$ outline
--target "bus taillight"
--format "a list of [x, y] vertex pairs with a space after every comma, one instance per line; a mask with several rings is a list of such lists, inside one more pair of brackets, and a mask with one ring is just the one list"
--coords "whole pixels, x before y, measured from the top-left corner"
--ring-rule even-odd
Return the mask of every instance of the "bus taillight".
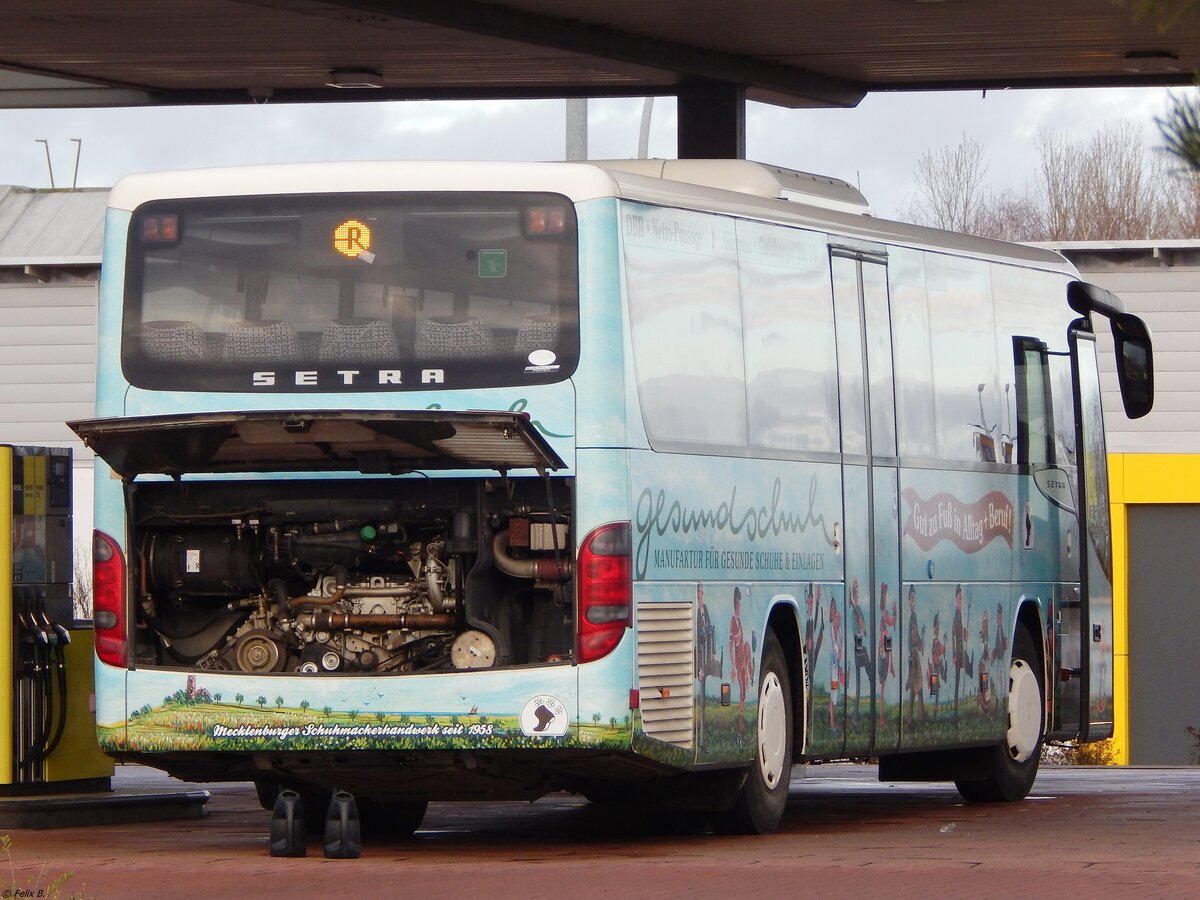
[[588, 534], [581, 545], [578, 570], [578, 662], [588, 662], [602, 658], [614, 649], [631, 623], [632, 599], [631, 539], [629, 523], [611, 523], [599, 527]]
[[125, 623], [125, 561], [118, 545], [107, 535], [97, 529], [94, 533], [93, 550], [93, 618], [96, 652], [101, 661], [114, 666], [123, 667], [127, 666], [128, 654]]

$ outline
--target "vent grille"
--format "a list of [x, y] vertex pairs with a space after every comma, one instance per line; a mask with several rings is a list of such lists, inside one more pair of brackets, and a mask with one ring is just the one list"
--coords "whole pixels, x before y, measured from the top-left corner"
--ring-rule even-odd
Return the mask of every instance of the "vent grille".
[[694, 647], [693, 642], [693, 604], [689, 602], [640, 602], [637, 606], [638, 636], [638, 675], [641, 715], [645, 734], [680, 747], [691, 748], [693, 744], [694, 701], [693, 696]]

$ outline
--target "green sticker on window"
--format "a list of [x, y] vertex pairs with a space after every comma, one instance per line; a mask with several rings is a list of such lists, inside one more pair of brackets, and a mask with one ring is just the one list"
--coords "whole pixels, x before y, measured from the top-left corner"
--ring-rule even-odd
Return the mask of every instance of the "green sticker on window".
[[480, 278], [504, 278], [507, 274], [507, 249], [485, 249], [478, 252], [478, 274]]

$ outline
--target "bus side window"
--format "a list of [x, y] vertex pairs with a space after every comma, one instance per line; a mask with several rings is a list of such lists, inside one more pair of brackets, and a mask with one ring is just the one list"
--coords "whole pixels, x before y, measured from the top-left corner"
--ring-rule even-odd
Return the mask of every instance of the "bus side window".
[[1033, 337], [1013, 337], [1017, 390], [1016, 406], [1017, 410], [1017, 465], [1055, 465], [1053, 410], [1050, 399], [1049, 356], [1046, 344]]
[[933, 369], [925, 272], [924, 252], [907, 248], [888, 246], [889, 293], [892, 317], [896, 398], [900, 454], [917, 458], [934, 458], [937, 453], [937, 434], [933, 382]]
[[[711, 452], [715, 449], [747, 446], [746, 388], [741, 304], [734, 221], [730, 217], [628, 204], [624, 236], [626, 283], [635, 366], [641, 410], [651, 447], [685, 448], [690, 452]], [[678, 241], [676, 235], [703, 236], [704, 252], [696, 252], [690, 243]], [[629, 224], [638, 221], [640, 232]]]
[[740, 220], [736, 224], [739, 262], [738, 275], [741, 294], [749, 445], [774, 450], [836, 452], [839, 447], [839, 432], [834, 315], [825, 235], [814, 232]]
[[840, 387], [840, 407], [842, 431], [842, 452], [865, 454], [867, 446], [865, 366], [862, 342], [857, 263], [855, 259], [835, 255], [831, 260], [837, 333], [838, 370]]
[[925, 261], [938, 458], [995, 466], [1003, 460], [997, 449], [1004, 399], [996, 340], [996, 322], [990, 265], [984, 261], [928, 252]]

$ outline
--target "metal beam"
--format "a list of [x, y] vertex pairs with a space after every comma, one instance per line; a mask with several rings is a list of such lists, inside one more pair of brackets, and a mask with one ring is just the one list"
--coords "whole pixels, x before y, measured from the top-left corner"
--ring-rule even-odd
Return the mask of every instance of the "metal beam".
[[385, 29], [415, 22], [532, 45], [562, 50], [646, 69], [678, 73], [681, 84], [692, 80], [735, 84], [776, 99], [790, 98], [793, 106], [798, 102], [839, 107], [855, 107], [867, 93], [863, 85], [790, 66], [649, 37], [618, 29], [545, 16], [472, 0], [325, 0], [319, 3], [288, 0], [242, 0], [247, 3], [291, 10], [297, 14], [333, 16], [340, 19], [355, 15], [357, 24]]
[[741, 87], [731, 84], [691, 85], [679, 92], [677, 108], [677, 150], [679, 158], [745, 159], [746, 154], [745, 129], [745, 93]]

